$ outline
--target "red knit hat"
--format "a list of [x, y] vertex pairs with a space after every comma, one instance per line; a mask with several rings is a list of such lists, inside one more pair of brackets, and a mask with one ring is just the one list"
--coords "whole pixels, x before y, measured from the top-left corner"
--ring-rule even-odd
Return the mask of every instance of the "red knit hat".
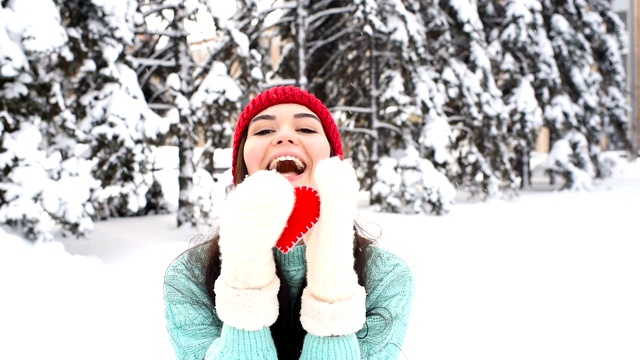
[[292, 86], [278, 86], [266, 90], [255, 97], [249, 102], [240, 115], [235, 130], [233, 142], [232, 169], [233, 182], [236, 184], [235, 178], [238, 152], [239, 152], [240, 141], [250, 122], [254, 117], [264, 110], [272, 106], [282, 104], [298, 104], [306, 107], [312, 111], [320, 120], [326, 135], [335, 155], [343, 159], [343, 148], [338, 128], [332, 115], [326, 106], [316, 97], [312, 94], [300, 88]]

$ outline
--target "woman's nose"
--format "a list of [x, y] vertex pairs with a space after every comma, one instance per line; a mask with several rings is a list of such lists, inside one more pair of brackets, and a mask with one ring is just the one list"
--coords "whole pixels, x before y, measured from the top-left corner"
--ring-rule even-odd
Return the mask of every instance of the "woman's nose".
[[295, 135], [291, 130], [282, 129], [282, 130], [278, 132], [277, 136], [274, 138], [274, 142], [276, 145], [289, 144], [296, 144], [297, 142]]

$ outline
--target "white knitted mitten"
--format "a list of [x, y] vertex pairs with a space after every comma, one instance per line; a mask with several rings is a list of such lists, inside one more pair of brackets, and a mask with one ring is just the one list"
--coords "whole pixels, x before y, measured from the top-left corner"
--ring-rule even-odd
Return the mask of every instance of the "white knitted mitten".
[[224, 323], [240, 329], [249, 330], [258, 330], [275, 322], [278, 316], [278, 303], [277, 296], [280, 283], [275, 273], [275, 264], [272, 250], [283, 230], [294, 204], [294, 190], [288, 180], [276, 172], [261, 170], [250, 176], [230, 193], [224, 203], [220, 218], [220, 233], [221, 273], [214, 286], [216, 297], [216, 310], [219, 317]]
[[364, 325], [366, 312], [365, 303], [366, 294], [364, 288], [358, 284], [357, 276], [354, 269], [353, 245], [354, 237], [354, 220], [357, 209], [358, 182], [353, 167], [347, 162], [333, 157], [319, 162], [314, 174], [314, 185], [320, 197], [320, 217], [306, 241], [307, 286], [303, 292], [301, 308], [301, 323], [308, 332], [318, 336], [336, 336], [354, 333]]

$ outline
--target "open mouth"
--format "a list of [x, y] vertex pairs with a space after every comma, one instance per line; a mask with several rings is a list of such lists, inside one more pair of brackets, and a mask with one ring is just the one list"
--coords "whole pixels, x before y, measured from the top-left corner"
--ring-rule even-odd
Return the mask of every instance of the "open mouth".
[[303, 173], [307, 166], [299, 159], [295, 157], [291, 156], [280, 156], [273, 160], [268, 166], [268, 170], [274, 170], [281, 174], [292, 173], [299, 174]]

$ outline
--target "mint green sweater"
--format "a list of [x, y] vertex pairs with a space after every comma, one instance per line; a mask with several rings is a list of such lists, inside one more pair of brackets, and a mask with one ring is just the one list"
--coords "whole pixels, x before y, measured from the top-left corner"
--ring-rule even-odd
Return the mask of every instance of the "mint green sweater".
[[[223, 324], [216, 315], [204, 288], [204, 276], [201, 270], [187, 262], [189, 252], [185, 252], [170, 264], [165, 276], [164, 293], [167, 327], [177, 360], [193, 360], [278, 359], [269, 327], [256, 331], [246, 331]], [[310, 360], [323, 359], [397, 359], [401, 351], [407, 328], [414, 291], [414, 280], [411, 271], [405, 262], [388, 251], [372, 246], [366, 272], [367, 276], [365, 287], [367, 293], [366, 304], [367, 310], [372, 309], [373, 314], [367, 315], [366, 324], [358, 333], [334, 337], [322, 337], [309, 334], [305, 336], [302, 353], [300, 359]], [[305, 245], [295, 246], [287, 255], [276, 251], [276, 261], [280, 264], [293, 296], [299, 296], [306, 272]]]

